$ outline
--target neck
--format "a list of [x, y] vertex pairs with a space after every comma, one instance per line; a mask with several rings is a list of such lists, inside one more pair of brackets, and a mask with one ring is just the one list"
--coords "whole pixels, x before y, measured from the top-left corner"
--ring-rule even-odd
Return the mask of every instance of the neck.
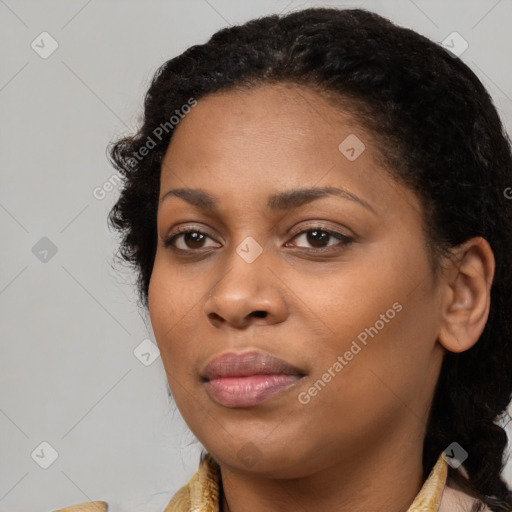
[[[402, 436], [399, 443], [391, 448], [374, 448], [349, 459], [344, 459], [336, 464], [328, 465], [319, 470], [297, 478], [282, 479], [241, 473], [221, 465], [222, 489], [221, 512], [241, 512], [249, 510], [272, 512], [295, 512], [299, 510], [307, 510], [311, 512], [349, 512], [406, 511], [420, 490], [423, 483], [422, 454], [422, 443], [405, 443]], [[308, 470], [305, 463], [304, 471]]]

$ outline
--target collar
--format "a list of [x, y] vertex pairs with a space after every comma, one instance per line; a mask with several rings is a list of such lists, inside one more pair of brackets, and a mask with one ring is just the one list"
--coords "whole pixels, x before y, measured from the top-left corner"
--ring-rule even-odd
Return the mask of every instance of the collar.
[[[181, 488], [173, 497], [163, 512], [219, 512], [219, 500], [221, 475], [219, 466], [207, 452], [202, 459], [199, 468], [186, 485]], [[448, 467], [441, 454], [429, 475], [407, 512], [438, 512], [447, 477]]]

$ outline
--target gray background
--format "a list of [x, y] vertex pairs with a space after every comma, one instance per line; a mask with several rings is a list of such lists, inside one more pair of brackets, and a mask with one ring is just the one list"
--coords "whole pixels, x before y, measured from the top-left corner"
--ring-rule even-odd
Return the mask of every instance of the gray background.
[[[42, 511], [94, 499], [140, 499], [159, 492], [142, 510], [162, 510], [170, 497], [196, 471], [200, 447], [168, 400], [165, 375], [159, 358], [146, 367], [133, 353], [145, 338], [154, 339], [147, 317], [137, 307], [130, 272], [112, 269], [112, 257], [117, 243], [106, 227], [106, 215], [118, 195], [115, 187], [98, 200], [92, 193], [115, 175], [105, 156], [107, 142], [134, 129], [140, 117], [143, 95], [157, 66], [196, 43], [202, 43], [219, 28], [265, 14], [283, 12], [314, 5], [366, 7], [440, 42], [457, 30], [470, 45], [460, 58], [469, 64], [490, 91], [510, 134], [512, 117], [512, 74], [510, 64], [512, 1], [380, 1], [330, 2], [203, 0], [173, 1], [43, 1], [0, 0], [0, 47], [3, 59], [0, 74], [0, 102], [2, 113], [0, 210], [2, 249], [0, 293], [3, 356], [0, 362], [0, 418], [2, 463], [0, 467], [0, 511]], [[45, 60], [31, 46], [32, 41], [47, 52], [51, 42], [38, 36], [45, 30], [58, 42], [58, 49]], [[48, 442], [59, 455], [46, 470], [39, 466], [51, 462], [51, 449], [41, 443]], [[512, 464], [505, 475], [512, 482]], [[133, 510], [127, 500], [122, 510]]]

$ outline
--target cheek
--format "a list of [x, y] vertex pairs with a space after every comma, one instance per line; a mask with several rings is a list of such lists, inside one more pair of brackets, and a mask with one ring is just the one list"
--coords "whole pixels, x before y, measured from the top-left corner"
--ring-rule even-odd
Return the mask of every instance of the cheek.
[[150, 318], [154, 334], [173, 394], [175, 392], [173, 380], [183, 381], [191, 373], [192, 363], [197, 360], [200, 343], [194, 343], [194, 336], [197, 332], [197, 319], [201, 306], [201, 287], [196, 287], [189, 281], [184, 281], [163, 263], [156, 259], [148, 290], [148, 305]]
[[171, 336], [179, 326], [183, 318], [187, 315], [197, 314], [197, 311], [193, 309], [200, 299], [200, 294], [194, 291], [198, 289], [194, 283], [182, 277], [175, 266], [170, 264], [164, 251], [158, 248], [148, 290], [148, 304], [152, 325], [158, 342], [165, 345], [167, 338]]
[[[364, 315], [365, 320], [356, 328], [331, 338], [329, 344], [316, 351], [315, 368], [307, 384], [297, 392], [304, 393], [297, 398], [297, 408], [305, 414], [305, 421], [315, 423], [323, 435], [315, 440], [318, 453], [330, 453], [335, 445], [346, 442], [350, 445], [365, 446], [368, 442], [394, 430], [400, 424], [414, 424], [423, 416], [431, 398], [432, 387], [435, 383], [435, 377], [430, 367], [431, 340], [426, 335], [419, 340], [411, 311], [407, 309], [408, 304], [404, 304], [401, 310], [382, 327], [379, 316], [381, 311], [385, 314], [388, 309], [374, 308], [379, 315]], [[339, 321], [339, 333], [345, 323], [341, 317]]]
[[175, 298], [183, 295], [179, 292], [179, 287], [159, 262], [157, 257], [152, 273], [148, 293], [148, 306], [151, 323], [165, 369], [169, 372], [170, 368], [171, 362], [175, 360], [173, 356], [173, 345], [172, 341], [176, 339], [176, 332], [179, 328], [180, 322], [180, 318], [183, 314], [180, 307], [180, 302]]
[[164, 334], [171, 328], [175, 314], [173, 304], [173, 295], [168, 285], [168, 280], [164, 278], [156, 259], [150, 281], [148, 292], [148, 306], [152, 327], [161, 352], [163, 347]]
[[[315, 346], [313, 379], [330, 380], [318, 395], [325, 393], [325, 398], [339, 403], [356, 404], [367, 406], [375, 402], [377, 408], [390, 400], [398, 403], [414, 401], [419, 396], [424, 396], [426, 379], [431, 377], [432, 351], [436, 341], [436, 297], [427, 263], [420, 255], [414, 256], [409, 253], [408, 257], [381, 258], [347, 272], [328, 282], [324, 280], [321, 287], [309, 288], [308, 302], [313, 305], [324, 325], [329, 328], [329, 334]], [[329, 377], [334, 372], [335, 378]]]

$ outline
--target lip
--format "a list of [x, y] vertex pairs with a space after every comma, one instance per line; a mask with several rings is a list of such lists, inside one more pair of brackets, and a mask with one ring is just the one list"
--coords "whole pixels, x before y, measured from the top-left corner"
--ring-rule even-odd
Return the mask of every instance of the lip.
[[261, 351], [251, 351], [240, 353], [229, 352], [216, 357], [204, 368], [202, 375], [207, 391], [211, 398], [218, 403], [227, 407], [250, 407], [267, 401], [295, 385], [305, 374], [297, 368], [283, 360]]

